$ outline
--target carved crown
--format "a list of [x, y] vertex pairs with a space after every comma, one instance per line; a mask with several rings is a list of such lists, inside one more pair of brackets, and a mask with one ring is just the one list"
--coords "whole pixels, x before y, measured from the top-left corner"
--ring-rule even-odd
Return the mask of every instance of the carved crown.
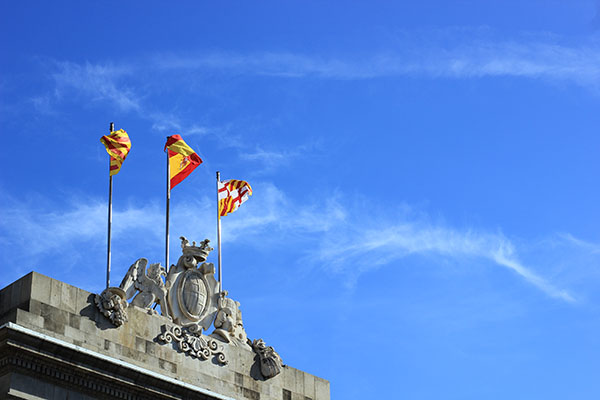
[[184, 236], [180, 237], [181, 241], [182, 252], [184, 256], [191, 256], [199, 261], [204, 262], [207, 258], [210, 252], [214, 249], [209, 246], [209, 239], [206, 239], [201, 242], [199, 246], [197, 246], [194, 240], [190, 246], [190, 243]]

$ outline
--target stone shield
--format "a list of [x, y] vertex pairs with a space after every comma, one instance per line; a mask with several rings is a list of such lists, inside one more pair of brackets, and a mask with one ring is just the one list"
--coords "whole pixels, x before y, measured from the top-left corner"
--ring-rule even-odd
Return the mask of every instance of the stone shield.
[[180, 281], [179, 290], [177, 290], [179, 307], [185, 316], [192, 321], [198, 321], [201, 317], [207, 306], [208, 294], [207, 286], [203, 278], [203, 275], [196, 270], [187, 270]]

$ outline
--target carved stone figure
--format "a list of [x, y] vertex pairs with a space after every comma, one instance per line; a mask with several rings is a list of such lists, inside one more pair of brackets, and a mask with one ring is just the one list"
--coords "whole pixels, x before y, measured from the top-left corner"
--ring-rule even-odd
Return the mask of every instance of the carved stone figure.
[[[197, 325], [196, 329], [200, 332], [209, 328], [216, 314], [218, 297], [217, 288], [218, 284], [214, 277], [215, 269], [213, 264], [205, 262], [209, 253], [212, 249], [209, 245], [209, 240], [205, 239], [197, 247], [195, 242], [190, 243], [185, 237], [181, 237], [182, 243], [182, 254], [176, 265], [172, 265], [167, 275], [164, 267], [157, 263], [148, 266], [148, 260], [144, 258], [138, 259], [129, 269], [122, 281], [119, 288], [112, 287], [107, 289], [101, 294], [96, 296], [96, 303], [99, 310], [118, 326], [127, 321], [125, 309], [129, 304], [125, 301], [132, 299], [130, 304], [146, 309], [149, 313], [158, 314], [155, 310], [156, 305], [160, 305], [161, 314], [167, 317], [177, 324], [187, 327]], [[115, 294], [122, 300], [117, 301]], [[166, 281], [162, 280], [166, 275]]]
[[243, 326], [242, 317], [240, 309], [240, 303], [230, 298], [227, 298], [228, 292], [223, 290], [220, 294], [218, 302], [218, 311], [214, 323], [215, 331], [210, 335], [228, 343], [251, 350], [253, 350], [248, 343], [247, 336]]
[[125, 293], [126, 300], [133, 298], [130, 304], [147, 309], [149, 313], [157, 313], [153, 308], [155, 303], [160, 305], [162, 315], [169, 316], [166, 304], [167, 289], [162, 279], [166, 274], [165, 268], [158, 263], [151, 264], [146, 270], [148, 260], [144, 258], [140, 258], [131, 266], [122, 281], [120, 287]]
[[95, 302], [101, 313], [111, 321], [114, 325], [118, 327], [128, 320], [125, 310], [127, 303], [125, 300], [125, 293], [121, 288], [109, 287], [103, 291], [100, 295], [96, 294], [95, 297]]
[[[129, 269], [119, 287], [110, 287], [95, 297], [95, 302], [99, 310], [117, 327], [128, 320], [125, 310], [128, 306], [127, 300], [131, 300], [131, 304], [145, 309], [150, 313], [157, 313], [154, 309], [156, 305], [160, 305], [162, 315], [169, 318], [175, 325], [164, 325], [161, 334], [156, 338], [163, 343], [174, 343], [176, 350], [204, 360], [214, 356], [219, 364], [227, 364], [223, 346], [218, 341], [256, 352], [259, 357], [261, 373], [267, 380], [279, 374], [284, 366], [280, 356], [271, 346], [267, 346], [262, 339], [251, 341], [247, 338], [242, 319], [240, 303], [228, 297], [228, 291], [218, 291], [218, 283], [214, 277], [215, 269], [214, 264], [205, 262], [211, 250], [208, 238], [198, 244], [181, 237], [182, 254], [176, 265], [172, 265], [167, 273], [160, 263], [148, 264], [148, 259], [139, 258]], [[215, 330], [208, 336], [202, 334], [214, 323]]]
[[260, 369], [263, 376], [267, 379], [271, 378], [275, 376], [280, 373], [281, 369], [284, 365], [279, 355], [272, 346], [268, 346], [264, 343], [263, 339], [257, 339], [252, 342], [252, 346], [253, 350], [257, 353], [260, 359]]
[[209, 328], [217, 311], [218, 294], [217, 289], [218, 284], [214, 277], [215, 269], [214, 264], [205, 262], [209, 253], [214, 249], [209, 246], [209, 240], [205, 239], [198, 247], [195, 242], [190, 243], [185, 237], [181, 237], [182, 254], [176, 265], [171, 266], [166, 279], [166, 285], [168, 289], [167, 302], [170, 315], [175, 323], [184, 326], [196, 325], [204, 331]]

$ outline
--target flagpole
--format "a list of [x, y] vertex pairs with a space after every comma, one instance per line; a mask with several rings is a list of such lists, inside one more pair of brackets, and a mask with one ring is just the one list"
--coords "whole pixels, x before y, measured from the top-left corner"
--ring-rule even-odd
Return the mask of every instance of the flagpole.
[[167, 178], [166, 187], [167, 191], [166, 196], [166, 233], [165, 238], [166, 246], [165, 257], [166, 263], [165, 268], [169, 271], [169, 220], [170, 198], [170, 194], [171, 190], [170, 183], [170, 169], [169, 150], [165, 148], [167, 159]]
[[[111, 174], [111, 157], [109, 157], [109, 189], [108, 212], [108, 223], [107, 246], [107, 262], [106, 285], [107, 289], [110, 285], [110, 279], [111, 257], [111, 238], [112, 216], [112, 196], [113, 182], [113, 178]], [[109, 134], [114, 131], [114, 124], [112, 121], [109, 125]]]
[[222, 292], [222, 283], [221, 260], [221, 223], [219, 209], [219, 192], [220, 172], [218, 171], [216, 172], [217, 182], [217, 221], [218, 251], [218, 272], [219, 292]]

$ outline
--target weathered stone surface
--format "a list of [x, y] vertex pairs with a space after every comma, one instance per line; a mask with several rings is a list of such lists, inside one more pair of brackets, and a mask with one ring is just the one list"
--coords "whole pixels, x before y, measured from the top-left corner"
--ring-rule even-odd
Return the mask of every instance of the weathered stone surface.
[[[281, 368], [281, 373], [267, 380], [260, 373], [260, 359], [256, 353], [229, 343], [220, 342], [229, 364], [222, 365], [212, 360], [203, 361], [175, 351], [171, 345], [161, 345], [157, 339], [163, 326], [174, 324], [169, 318], [159, 315], [149, 315], [146, 309], [133, 306], [127, 308], [129, 321], [117, 328], [99, 312], [94, 302], [95, 295], [36, 273], [32, 273], [0, 291], [0, 321], [16, 324], [0, 328], [0, 398], [7, 396], [14, 382], [22, 382], [10, 393], [21, 393], [33, 384], [26, 379], [44, 382], [45, 387], [39, 386], [41, 390], [51, 390], [55, 397], [40, 397], [47, 398], [91, 398], [166, 398], [170, 396], [178, 398], [284, 399], [284, 392], [294, 399], [329, 400], [329, 385], [327, 381], [287, 366]], [[17, 330], [15, 326], [21, 327], [44, 337], [35, 337]], [[117, 384], [107, 380], [109, 376], [120, 377]], [[7, 344], [11, 342], [20, 345], [13, 347]]]

